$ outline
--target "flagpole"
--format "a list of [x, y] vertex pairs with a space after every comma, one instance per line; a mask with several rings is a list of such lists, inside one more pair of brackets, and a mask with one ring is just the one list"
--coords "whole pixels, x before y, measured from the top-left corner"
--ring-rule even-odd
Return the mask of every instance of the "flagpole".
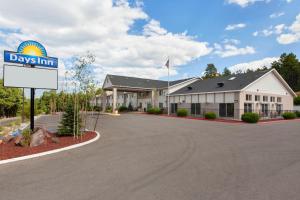
[[168, 59], [169, 63], [168, 70], [168, 93], [167, 91], [168, 95], [167, 98], [168, 100], [167, 99], [168, 103], [168, 115], [170, 115], [170, 102], [169, 89], [169, 76], [170, 62], [169, 57]]

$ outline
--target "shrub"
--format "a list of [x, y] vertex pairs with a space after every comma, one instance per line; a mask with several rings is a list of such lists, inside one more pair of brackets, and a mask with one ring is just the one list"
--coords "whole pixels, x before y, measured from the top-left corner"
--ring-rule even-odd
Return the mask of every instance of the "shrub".
[[6, 126], [10, 127], [14, 127], [16, 125], [15, 122], [15, 121], [11, 122]]
[[205, 114], [205, 119], [216, 119], [217, 117], [215, 113], [213, 112], [208, 112], [206, 113]]
[[294, 99], [294, 104], [296, 105], [300, 105], [300, 96], [296, 97]]
[[[74, 105], [72, 101], [70, 99], [67, 103], [65, 111], [63, 114], [62, 119], [58, 128], [58, 132], [57, 135], [60, 136], [70, 136], [74, 135], [74, 131], [75, 129], [75, 133], [79, 133], [80, 127], [81, 129], [81, 120], [80, 116], [79, 109], [74, 110]], [[74, 126], [75, 124], [75, 128]]]
[[120, 112], [124, 112], [129, 110], [128, 109], [126, 106], [122, 106], [118, 108], [119, 113]]
[[177, 112], [177, 116], [180, 117], [186, 117], [188, 115], [188, 111], [185, 109], [178, 109]]
[[131, 103], [129, 103], [128, 110], [129, 111], [133, 111], [133, 107]]
[[154, 114], [159, 115], [157, 114], [162, 114], [162, 110], [159, 108], [155, 108], [157, 107], [153, 108], [149, 108], [147, 111], [148, 114]]
[[253, 113], [247, 112], [249, 113], [244, 113], [242, 116], [242, 121], [249, 123], [257, 123], [259, 120], [259, 115], [257, 113]]
[[282, 114], [282, 117], [287, 120], [288, 119], [295, 119], [296, 118], [296, 114], [292, 112], [286, 112]]
[[296, 111], [295, 113], [297, 118], [300, 118], [300, 111]]
[[110, 113], [112, 113], [112, 107], [108, 106], [108, 108], [107, 106], [105, 112]]
[[1, 125], [0, 127], [0, 131], [1, 133], [4, 129]]
[[25, 128], [22, 132], [22, 136], [23, 136], [21, 143], [22, 146], [28, 146], [30, 145], [31, 137], [31, 131], [28, 127], [26, 130]]

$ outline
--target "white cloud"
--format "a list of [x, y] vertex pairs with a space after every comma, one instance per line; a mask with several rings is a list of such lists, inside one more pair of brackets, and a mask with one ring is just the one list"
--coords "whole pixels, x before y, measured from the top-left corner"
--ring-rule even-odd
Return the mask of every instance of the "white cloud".
[[272, 13], [269, 17], [272, 19], [280, 17], [286, 14], [284, 12], [280, 12], [278, 13]]
[[[50, 56], [58, 56], [60, 60], [67, 60], [75, 55], [80, 55], [89, 50], [96, 55], [95, 70], [98, 80], [102, 80], [107, 73], [116, 73], [146, 77], [151, 78], [158, 78], [166, 75], [166, 70], [162, 68], [168, 55], [172, 59], [173, 67], [186, 64], [197, 58], [209, 54], [211, 50], [206, 42], [201, 42], [194, 37], [188, 36], [186, 32], [182, 33], [171, 33], [160, 25], [159, 21], [153, 20], [142, 8], [143, 4], [142, 1], [138, 1], [133, 5], [129, 4], [127, 0], [118, 0], [114, 1], [110, 0], [92, 0], [88, 1], [74, 0], [59, 1], [59, 0], [46, 1], [32, 0], [29, 7], [27, 1], [7, 1], [1, 0], [0, 15], [0, 27], [9, 31], [0, 31], [0, 50], [7, 49], [12, 50], [16, 49], [18, 44], [23, 40], [32, 39], [39, 41], [44, 44]], [[136, 20], [143, 20], [146, 24], [140, 34], [134, 34], [130, 32]], [[176, 74], [176, 68], [173, 68], [172, 74]]]
[[227, 3], [231, 4], [235, 4], [240, 6], [243, 7], [243, 8], [248, 6], [257, 2], [264, 2], [268, 3], [272, 0], [227, 0]]
[[223, 58], [228, 57], [236, 56], [241, 55], [254, 54], [255, 52], [255, 50], [252, 46], [240, 47], [235, 46], [241, 42], [237, 40], [225, 40], [225, 42], [223, 46], [217, 43], [214, 44], [214, 54], [215, 54]]
[[245, 28], [246, 26], [246, 24], [242, 23], [238, 23], [240, 24], [234, 24], [226, 25], [228, 26], [224, 29], [227, 31], [230, 31], [238, 29]]
[[253, 34], [253, 36], [256, 36], [254, 37], [258, 36], [259, 32], [257, 31], [256, 30]]
[[237, 45], [241, 43], [240, 40], [234, 39], [224, 39], [222, 43], [227, 44], [233, 44]]
[[300, 15], [299, 13], [295, 20], [292, 24], [292, 25], [286, 28], [288, 31], [287, 33], [283, 33], [277, 37], [277, 41], [281, 44], [291, 44], [300, 41]]
[[279, 24], [275, 26], [270, 26], [270, 27], [261, 31], [255, 31], [253, 34], [253, 36], [262, 36], [267, 37], [273, 35], [278, 35], [282, 33], [283, 31], [287, 29], [286, 25], [284, 24]]
[[233, 72], [240, 71], [244, 72], [248, 70], [246, 69], [255, 70], [261, 68], [263, 68], [265, 66], [268, 68], [270, 68], [272, 63], [273, 62], [278, 60], [280, 58], [274, 57], [269, 57], [259, 60], [257, 60], [249, 62], [237, 64], [230, 67], [228, 68]]

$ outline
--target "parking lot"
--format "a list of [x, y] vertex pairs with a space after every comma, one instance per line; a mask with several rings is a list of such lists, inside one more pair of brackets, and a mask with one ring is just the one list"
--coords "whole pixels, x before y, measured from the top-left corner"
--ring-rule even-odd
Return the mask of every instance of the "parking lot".
[[[96, 129], [102, 134], [100, 140], [85, 147], [40, 158], [0, 166], [0, 179], [1, 197], [6, 200], [28, 199], [70, 199], [75, 200], [90, 199], [151, 200], [155, 199], [190, 200], [207, 199], [218, 200], [265, 200], [300, 199], [300, 121], [284, 121], [261, 124], [239, 124], [172, 118], [139, 114], [125, 114], [118, 117], [113, 116], [101, 115]], [[91, 117], [88, 121], [91, 128], [95, 119]]]

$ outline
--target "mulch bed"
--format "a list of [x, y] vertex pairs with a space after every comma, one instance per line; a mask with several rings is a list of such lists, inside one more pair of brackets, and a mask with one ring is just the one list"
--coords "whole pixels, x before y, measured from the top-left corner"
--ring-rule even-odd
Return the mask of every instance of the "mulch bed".
[[[89, 132], [85, 132], [82, 136], [82, 140], [80, 136], [79, 135], [78, 139], [74, 139], [74, 137], [70, 136], [58, 137], [59, 141], [59, 143], [55, 143], [49, 138], [46, 139], [45, 143], [39, 146], [33, 147], [24, 147], [16, 146], [14, 142], [14, 140], [6, 144], [0, 144], [0, 160], [2, 160], [19, 157], [34, 154], [52, 150], [61, 148], [80, 143], [90, 140], [96, 137], [96, 133], [91, 131]], [[50, 135], [54, 135], [51, 132]]]

